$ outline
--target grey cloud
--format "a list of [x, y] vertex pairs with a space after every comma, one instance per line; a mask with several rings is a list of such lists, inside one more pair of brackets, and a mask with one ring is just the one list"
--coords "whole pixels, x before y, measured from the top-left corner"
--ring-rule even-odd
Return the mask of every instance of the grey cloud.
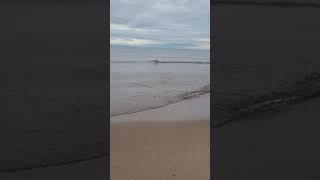
[[126, 40], [132, 42], [137, 42], [142, 43], [136, 45], [143, 45], [143, 42], [158, 44], [164, 46], [170, 46], [192, 48], [208, 48], [209, 44], [210, 9], [209, 0], [111, 0], [111, 43], [116, 42], [125, 44]]

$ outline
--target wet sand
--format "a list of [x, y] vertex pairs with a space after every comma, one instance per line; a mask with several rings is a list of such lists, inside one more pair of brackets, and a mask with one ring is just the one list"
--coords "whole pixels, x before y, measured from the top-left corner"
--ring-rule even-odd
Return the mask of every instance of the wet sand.
[[186, 100], [160, 108], [124, 116], [111, 118], [111, 179], [116, 180], [129, 179], [150, 180], [174, 179], [183, 180], [191, 179], [208, 180], [210, 177], [210, 161], [209, 146], [210, 142], [209, 119], [209, 94]]

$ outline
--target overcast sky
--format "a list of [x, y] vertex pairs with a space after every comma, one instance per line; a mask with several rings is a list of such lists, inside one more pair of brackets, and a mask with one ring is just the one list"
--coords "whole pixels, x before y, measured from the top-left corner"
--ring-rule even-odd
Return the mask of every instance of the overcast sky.
[[210, 9], [209, 0], [111, 0], [111, 38], [110, 36], [111, 45], [142, 46], [171, 47], [180, 48], [209, 49], [210, 39]]

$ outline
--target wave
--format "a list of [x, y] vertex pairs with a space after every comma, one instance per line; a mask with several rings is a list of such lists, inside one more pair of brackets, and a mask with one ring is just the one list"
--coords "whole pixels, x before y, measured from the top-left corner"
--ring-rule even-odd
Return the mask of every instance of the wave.
[[189, 64], [210, 64], [210, 62], [198, 61], [164, 61], [156, 60], [153, 60], [149, 61], [110, 61], [113, 63], [152, 63], [156, 64], [167, 63], [178, 64], [176, 63]]
[[[177, 101], [179, 101], [192, 98], [200, 95], [205, 94], [210, 92], [210, 84], [209, 84], [205, 86], [200, 88], [200, 89], [192, 91], [179, 95], [178, 96], [179, 100]], [[172, 103], [174, 103], [173, 101]]]
[[149, 110], [154, 109], [161, 108], [168, 105], [182, 101], [188, 99], [194, 98], [204, 94], [210, 93], [210, 84], [207, 85], [202, 87], [196, 90], [188, 92], [178, 95], [174, 98], [170, 100], [168, 100], [168, 103], [162, 104], [157, 106], [153, 106], [151, 107], [145, 108], [141, 110], [134, 111], [121, 113], [111, 114], [111, 117], [116, 116], [132, 114]]

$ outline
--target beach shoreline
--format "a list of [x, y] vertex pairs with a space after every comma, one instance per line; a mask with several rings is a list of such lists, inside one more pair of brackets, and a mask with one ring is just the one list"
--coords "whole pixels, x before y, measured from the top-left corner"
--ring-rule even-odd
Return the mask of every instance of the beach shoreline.
[[[112, 180], [134, 178], [141, 180], [158, 179], [175, 179], [180, 180], [191, 179], [208, 180], [210, 173], [210, 125], [209, 116], [210, 110], [209, 101], [210, 93], [184, 100], [161, 108], [149, 110], [133, 114], [128, 114], [126, 119], [122, 120], [123, 116], [112, 117], [111, 126], [111, 156], [80, 162], [75, 162], [63, 165], [56, 166], [38, 167], [6, 173], [0, 173], [1, 178], [13, 180], [27, 179], [42, 180], [45, 175], [50, 179], [76, 179], [80, 180], [92, 177], [99, 179], [103, 177], [107, 177], [107, 172], [104, 168], [108, 168], [105, 160], [110, 159], [111, 164], [110, 171]], [[152, 117], [151, 121], [146, 121]], [[140, 121], [137, 117], [141, 117]]]
[[[155, 121], [166, 121], [164, 122], [173, 121], [191, 121], [199, 119], [200, 120], [210, 120], [210, 93], [202, 94], [181, 100], [168, 104], [158, 107], [144, 110], [136, 112], [116, 115], [110, 117], [110, 122], [111, 124], [123, 122], [142, 121], [148, 121], [146, 122]], [[153, 116], [155, 115], [161, 117], [154, 119]], [[200, 105], [203, 108], [199, 108]]]
[[111, 179], [137, 179], [141, 180], [148, 179], [198, 179], [200, 180], [209, 179], [210, 167], [210, 109], [209, 101], [210, 94], [203, 95], [168, 105], [164, 107], [126, 115], [115, 116], [111, 118], [111, 145], [110, 156], [111, 168]]

